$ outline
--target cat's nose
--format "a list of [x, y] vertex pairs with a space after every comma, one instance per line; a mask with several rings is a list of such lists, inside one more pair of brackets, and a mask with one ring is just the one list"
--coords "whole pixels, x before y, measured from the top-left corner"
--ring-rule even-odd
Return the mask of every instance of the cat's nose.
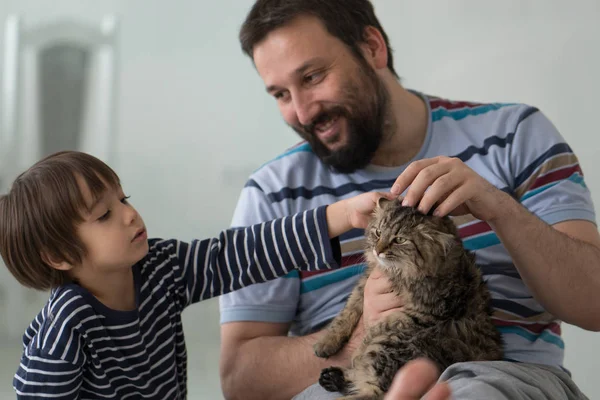
[[373, 249], [373, 255], [374, 253], [375, 257], [382, 258], [386, 258], [386, 257], [385, 253], [378, 253], [376, 249]]

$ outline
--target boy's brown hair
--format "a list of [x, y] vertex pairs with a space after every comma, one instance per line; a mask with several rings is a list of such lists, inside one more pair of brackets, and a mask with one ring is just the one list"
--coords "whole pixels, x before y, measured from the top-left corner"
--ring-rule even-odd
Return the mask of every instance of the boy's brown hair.
[[71, 151], [62, 151], [43, 158], [16, 178], [8, 194], [0, 197], [0, 254], [12, 275], [24, 286], [40, 290], [48, 290], [70, 281], [67, 272], [50, 267], [50, 263], [68, 262], [70, 264], [79, 264], [87, 251], [77, 234], [77, 225], [82, 222], [88, 209], [79, 185], [84, 183], [89, 189], [95, 202], [109, 186], [119, 187], [120, 183], [118, 176], [110, 167], [97, 158], [86, 153]]

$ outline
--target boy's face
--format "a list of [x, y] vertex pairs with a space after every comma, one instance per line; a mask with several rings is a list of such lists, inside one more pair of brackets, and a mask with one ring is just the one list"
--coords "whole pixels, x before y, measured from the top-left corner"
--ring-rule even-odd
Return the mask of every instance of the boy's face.
[[84, 185], [82, 192], [87, 204], [92, 206], [89, 213], [84, 214], [84, 221], [78, 227], [78, 234], [85, 247], [86, 251], [82, 264], [83, 269], [78, 272], [91, 276], [95, 273], [106, 273], [122, 271], [129, 268], [144, 257], [149, 250], [145, 226], [141, 217], [133, 207], [127, 201], [121, 187], [115, 188], [108, 186], [106, 190], [96, 203], [92, 205], [92, 197], [88, 188]]

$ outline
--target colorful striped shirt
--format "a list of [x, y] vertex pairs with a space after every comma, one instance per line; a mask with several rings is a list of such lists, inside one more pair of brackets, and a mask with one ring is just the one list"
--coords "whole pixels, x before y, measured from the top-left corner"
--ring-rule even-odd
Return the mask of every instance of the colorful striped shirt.
[[181, 314], [188, 305], [256, 283], [282, 276], [297, 268], [310, 271], [337, 267], [340, 254], [339, 241], [329, 239], [324, 206], [289, 217], [255, 225], [249, 228], [222, 231], [218, 238], [198, 240], [187, 243], [176, 240], [149, 239], [150, 250], [146, 257], [132, 267], [134, 278], [137, 309], [130, 311], [116, 311], [108, 308], [81, 286], [70, 283], [53, 290], [48, 301], [24, 334], [24, 352], [13, 382], [18, 398], [89, 399], [186, 399], [187, 360]]
[[[510, 194], [532, 213], [550, 225], [576, 219], [595, 222], [595, 210], [577, 158], [565, 140], [545, 115], [536, 108], [523, 104], [485, 104], [451, 101], [415, 92], [427, 105], [429, 121], [425, 140], [418, 154], [405, 165], [391, 168], [372, 165], [349, 174], [334, 173], [321, 162], [306, 143], [301, 143], [262, 167], [252, 175], [242, 191], [232, 222], [233, 226], [243, 226], [310, 208], [369, 191], [388, 191], [395, 180], [412, 161], [439, 156], [457, 157], [498, 188]], [[305, 335], [322, 328], [341, 310], [364, 267], [363, 250], [365, 245], [363, 231], [353, 230], [341, 237], [342, 255], [342, 268], [332, 271], [293, 272], [282, 278], [220, 297], [221, 323], [236, 321], [258, 321], [290, 324], [290, 335]], [[494, 320], [505, 341], [506, 359], [562, 366], [564, 346], [560, 330], [560, 321], [548, 312], [537, 302], [523, 282], [508, 252], [488, 224], [468, 215], [454, 219], [465, 246], [475, 253], [477, 262], [491, 291], [495, 311]]]

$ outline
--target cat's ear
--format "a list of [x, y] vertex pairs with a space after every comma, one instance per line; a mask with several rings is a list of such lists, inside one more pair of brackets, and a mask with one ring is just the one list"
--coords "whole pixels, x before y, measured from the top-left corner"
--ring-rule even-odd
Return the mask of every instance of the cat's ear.
[[388, 199], [382, 196], [382, 197], [379, 198], [377, 202], [377, 205], [379, 209], [383, 209], [386, 203], [390, 202], [391, 200]]

